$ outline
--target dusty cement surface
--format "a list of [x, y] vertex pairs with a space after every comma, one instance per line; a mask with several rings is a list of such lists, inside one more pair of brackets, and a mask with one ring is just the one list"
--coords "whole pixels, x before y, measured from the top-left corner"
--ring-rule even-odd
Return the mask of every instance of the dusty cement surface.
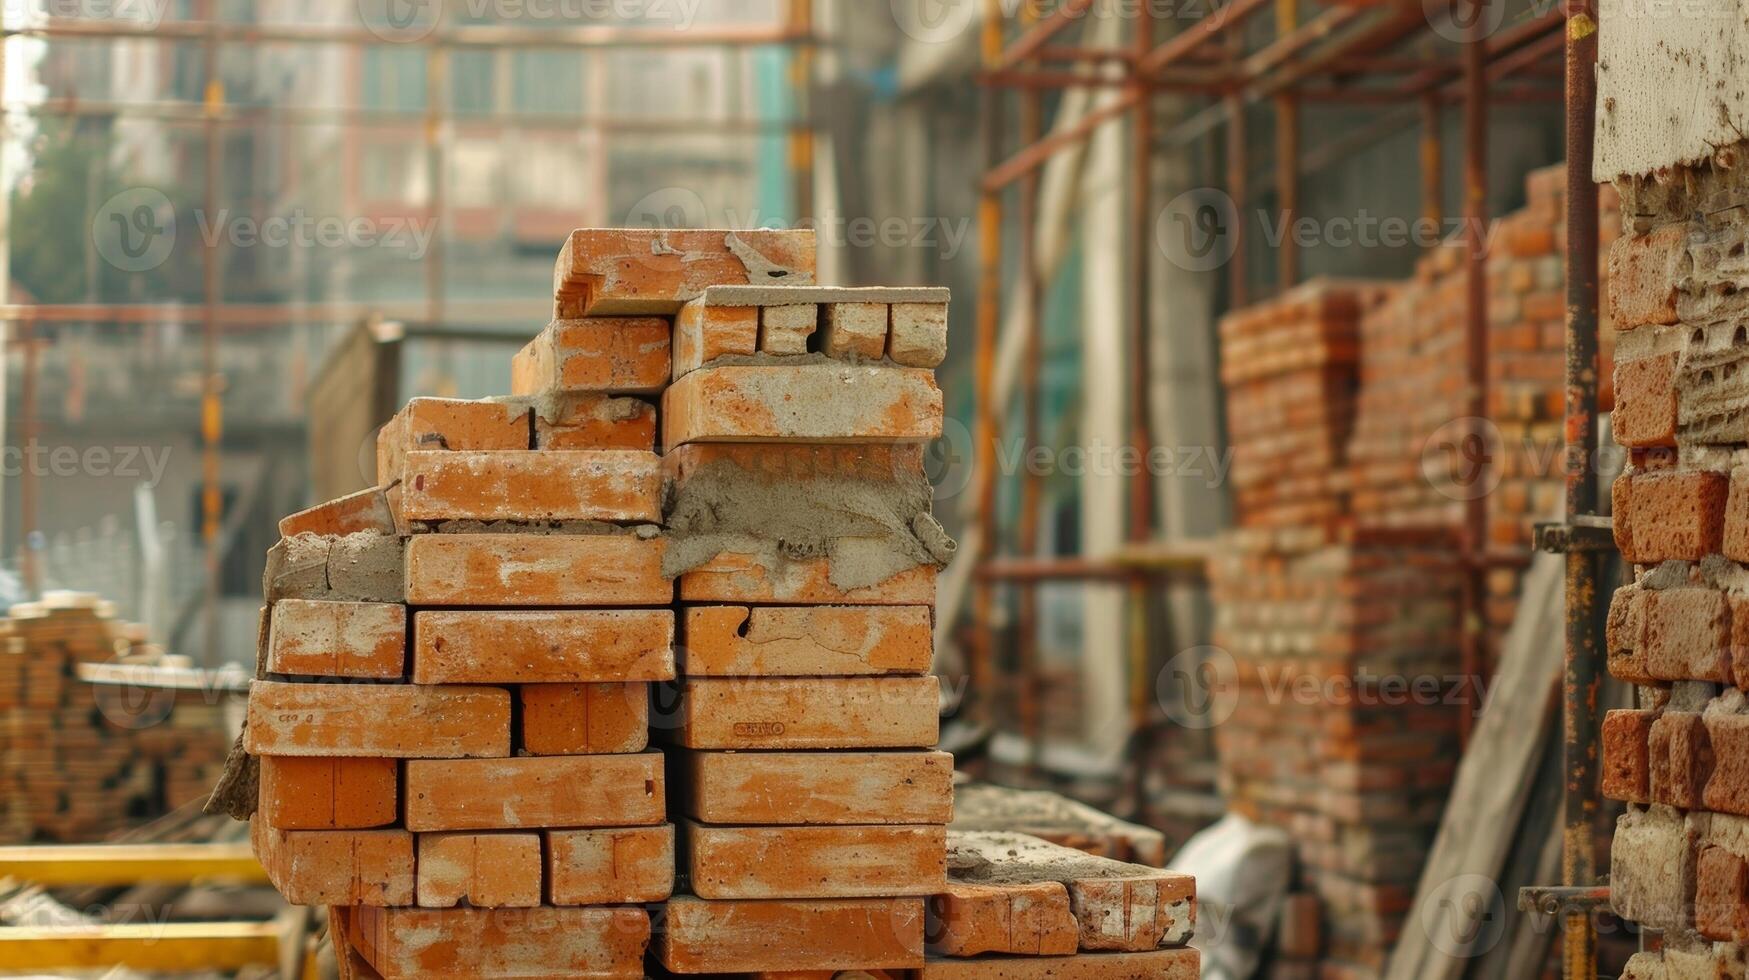
[[258, 803], [259, 761], [245, 752], [244, 746], [247, 724], [246, 720], [227, 756], [224, 770], [203, 809], [207, 814], [225, 814], [237, 820], [247, 820], [255, 813]]
[[702, 364], [700, 368], [726, 367], [792, 367], [813, 365], [887, 367], [910, 370], [884, 356], [878, 359], [851, 354], [831, 356], [819, 351], [814, 351], [804, 354], [778, 354], [766, 352], [751, 354], [731, 354], [721, 355]]
[[949, 879], [968, 884], [1005, 885], [1052, 881], [1064, 883], [1089, 879], [1121, 879], [1160, 876], [1161, 870], [1089, 854], [1027, 835], [1001, 832], [974, 832], [953, 830], [948, 834], [947, 863]]
[[828, 558], [832, 586], [845, 590], [872, 586], [918, 565], [945, 565], [954, 552], [954, 543], [930, 513], [933, 489], [922, 475], [876, 480], [824, 475], [800, 479], [778, 479], [750, 473], [732, 462], [721, 460], [702, 465], [671, 491], [665, 522], [669, 543], [663, 559], [663, 574], [673, 578], [705, 563], [721, 552], [753, 554], [772, 564]]
[[268, 553], [263, 579], [263, 595], [270, 603], [285, 598], [298, 598], [352, 601], [401, 602], [404, 596], [404, 544], [398, 536], [366, 531], [335, 537], [324, 537], [308, 532], [280, 540]]
[[834, 287], [793, 285], [723, 285], [707, 287], [700, 296], [706, 306], [758, 306], [813, 305], [835, 303], [948, 303], [952, 291], [946, 287]]
[[[1080, 802], [1046, 790], [1025, 790], [982, 783], [971, 783], [955, 786], [954, 810], [951, 831], [989, 831], [1010, 832], [1077, 843], [1105, 842], [1103, 849], [1143, 864], [1160, 864], [1166, 860], [1164, 836], [1157, 830], [1119, 819]], [[1109, 847], [1121, 842], [1121, 851]]]

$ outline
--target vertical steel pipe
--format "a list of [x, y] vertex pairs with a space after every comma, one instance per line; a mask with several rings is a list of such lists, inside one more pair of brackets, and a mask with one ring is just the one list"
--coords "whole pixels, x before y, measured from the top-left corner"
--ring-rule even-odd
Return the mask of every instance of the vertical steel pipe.
[[[995, 553], [996, 522], [997, 410], [994, 387], [994, 361], [1000, 314], [1002, 190], [985, 184], [981, 190], [979, 204], [980, 251], [978, 300], [974, 360], [975, 421], [974, 438], [976, 459], [974, 488], [979, 539], [974, 559], [975, 569], [987, 563]], [[985, 724], [993, 720], [994, 597], [992, 584], [979, 574], [972, 579], [969, 707], [972, 718]], [[984, 86], [981, 95], [985, 170], [995, 167], [1000, 160], [1001, 142], [1000, 105], [996, 86]], [[995, 65], [1002, 55], [1003, 25], [1000, 0], [985, 0], [981, 42], [983, 64], [988, 68]]]
[[1467, 438], [1473, 441], [1472, 458], [1480, 460], [1482, 469], [1472, 475], [1476, 483], [1460, 489], [1466, 491], [1464, 523], [1460, 676], [1467, 689], [1460, 718], [1460, 736], [1467, 745], [1486, 665], [1485, 600], [1489, 469], [1494, 463], [1487, 450], [1490, 426], [1485, 417], [1488, 410], [1488, 322], [1486, 228], [1488, 217], [1487, 184], [1488, 172], [1485, 4], [1502, 0], [1456, 0], [1475, 6], [1469, 17], [1471, 25], [1462, 52], [1464, 140], [1465, 144], [1464, 185], [1466, 317], [1465, 321]]
[[[1592, 176], [1598, 30], [1591, 0], [1566, 0], [1565, 104], [1566, 180], [1566, 356], [1565, 371], [1566, 509], [1568, 522], [1596, 513], [1598, 502], [1596, 455], [1599, 336], [1598, 250], [1598, 194]], [[1598, 552], [1571, 549], [1566, 555], [1563, 703], [1564, 812], [1562, 882], [1570, 887], [1596, 884], [1594, 828], [1598, 810], [1598, 701], [1601, 677], [1598, 638], [1598, 593], [1601, 561]], [[1564, 918], [1563, 973], [1570, 980], [1597, 976], [1595, 926], [1587, 911], [1576, 911]]]
[[[1132, 120], [1131, 195], [1129, 245], [1130, 279], [1128, 401], [1130, 443], [1137, 463], [1130, 477], [1128, 539], [1132, 543], [1146, 542], [1154, 536], [1153, 483], [1147, 464], [1150, 440], [1148, 401], [1149, 328], [1151, 299], [1150, 279], [1154, 217], [1152, 207], [1153, 104], [1146, 79], [1138, 75], [1133, 81], [1138, 94]], [[1150, 646], [1148, 632], [1149, 583], [1144, 577], [1133, 577], [1127, 586], [1129, 686], [1132, 742], [1137, 749], [1131, 762], [1132, 795], [1138, 815], [1146, 810], [1144, 797], [1147, 761], [1151, 753], [1151, 699], [1154, 689], [1149, 677]], [[1134, 42], [1138, 62], [1153, 48], [1153, 5], [1141, 4], [1137, 12]]]
[[[1019, 391], [1023, 407], [1024, 444], [1028, 452], [1042, 442], [1041, 384], [1043, 335], [1041, 286], [1034, 241], [1041, 172], [1030, 168], [1020, 180], [1018, 262], [1027, 331]], [[1016, 661], [1015, 713], [1027, 750], [1026, 766], [1029, 771], [1037, 767], [1042, 736], [1040, 703], [1042, 691], [1038, 654], [1038, 584], [1019, 583], [1016, 595], [1015, 649]], [[1015, 552], [1024, 560], [1037, 557], [1043, 478], [1030, 467], [1021, 468]], [[1035, 144], [1042, 135], [1043, 95], [1038, 89], [1029, 89], [1021, 95], [1019, 127], [1022, 146]], [[1037, 15], [1037, 5], [1027, 3], [1022, 9], [1023, 23], [1030, 28]]]

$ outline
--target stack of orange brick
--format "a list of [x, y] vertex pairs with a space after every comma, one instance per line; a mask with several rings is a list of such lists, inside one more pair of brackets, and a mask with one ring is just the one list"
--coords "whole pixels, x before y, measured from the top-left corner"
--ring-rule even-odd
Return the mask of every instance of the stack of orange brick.
[[[1247, 360], [1323, 364], [1317, 384], [1283, 372], [1270, 415], [1299, 434], [1270, 436], [1275, 442], [1337, 446], [1319, 483], [1306, 483], [1290, 511], [1278, 498], [1238, 492], [1238, 530], [1213, 569], [1219, 645], [1232, 655], [1236, 671], [1232, 714], [1215, 729], [1223, 787], [1235, 809], [1290, 831], [1300, 859], [1303, 886], [1318, 897], [1277, 976], [1376, 976], [1400, 932], [1455, 769], [1455, 760], [1463, 712], [1475, 710], [1476, 684], [1462, 675], [1460, 620], [1463, 570], [1456, 555], [1468, 496], [1486, 499], [1490, 550], [1503, 558], [1488, 574], [1487, 640], [1495, 644], [1511, 622], [1533, 521], [1550, 517], [1561, 492], [1562, 301], [1560, 271], [1562, 171], [1554, 167], [1527, 178], [1528, 206], [1490, 228], [1489, 427], [1498, 439], [1485, 446], [1467, 445], [1462, 249], [1430, 251], [1406, 284], [1312, 283], [1270, 303], [1235, 313], [1223, 332], [1223, 374], [1248, 380], [1230, 390], [1235, 480], [1268, 486], [1279, 463], [1253, 452], [1256, 468], [1246, 476], [1247, 440], [1268, 446], [1248, 416], [1273, 403], [1256, 389], [1272, 380]], [[1311, 327], [1307, 310], [1345, 308], [1328, 294], [1347, 290], [1357, 321]], [[1309, 403], [1321, 390], [1353, 405], [1346, 415]], [[1273, 351], [1296, 343], [1311, 351], [1290, 356]], [[1352, 339], [1353, 348], [1337, 348], [1330, 337]]]
[[91, 841], [204, 797], [223, 765], [226, 725], [224, 700], [199, 692], [110, 692], [77, 679], [79, 664], [167, 661], [147, 643], [144, 628], [115, 619], [111, 605], [85, 593], [48, 593], [41, 601], [14, 605], [0, 625], [0, 756], [4, 764], [4, 802], [0, 804], [0, 835], [9, 840]]
[[1749, 296], [1743, 292], [1749, 187], [1741, 168], [1701, 166], [1659, 179], [1621, 178], [1625, 232], [1612, 251], [1610, 287], [1616, 330], [1614, 435], [1629, 453], [1629, 467], [1613, 487], [1616, 546], [1634, 567], [1634, 581], [1614, 593], [1606, 638], [1610, 673], [1636, 686], [1637, 708], [1608, 712], [1603, 729], [1604, 795], [1631, 804], [1617, 825], [1610, 861], [1614, 911], [1666, 936], [1663, 951], [1637, 955], [1624, 976], [1742, 976], [1749, 951], [1749, 706], [1749, 583], [1742, 564], [1749, 561], [1749, 389], [1745, 389]]
[[927, 563], [876, 581], [846, 581], [852, 559], [840, 545], [827, 553], [772, 554], [720, 519], [741, 507], [769, 505], [781, 527], [856, 520], [849, 497], [925, 489], [921, 443], [940, 434], [941, 400], [930, 373], [946, 351], [946, 290], [846, 290], [787, 287], [707, 289], [678, 312], [674, 382], [664, 396], [662, 420], [676, 534], [692, 528], [695, 503], [706, 499], [713, 521], [699, 553], [678, 576], [682, 647], [669, 735], [684, 892], [670, 903], [659, 955], [667, 970], [691, 974], [794, 970], [899, 969], [921, 965], [923, 897], [940, 890], [944, 880], [945, 825], [952, 813], [952, 757], [936, 751], [940, 691], [930, 669], [935, 568]]

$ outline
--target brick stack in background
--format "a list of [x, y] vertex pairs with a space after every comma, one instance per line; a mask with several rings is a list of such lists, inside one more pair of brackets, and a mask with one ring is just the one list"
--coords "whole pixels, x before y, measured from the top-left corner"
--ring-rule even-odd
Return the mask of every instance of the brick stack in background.
[[934, 565], [921, 565], [877, 582], [846, 582], [844, 545], [828, 553], [781, 554], [751, 538], [767, 506], [774, 535], [808, 524], [858, 520], [851, 497], [927, 493], [921, 445], [941, 432], [941, 400], [930, 374], [946, 352], [946, 290], [897, 291], [777, 287], [708, 289], [677, 315], [675, 379], [663, 399], [662, 429], [673, 496], [670, 533], [695, 534], [702, 550], [679, 576], [682, 678], [672, 706], [669, 757], [680, 842], [682, 894], [671, 901], [659, 956], [666, 969], [688, 974], [802, 970], [897, 969], [921, 965], [924, 898], [945, 886], [945, 827], [952, 809], [952, 757], [936, 751], [940, 688], [928, 673], [933, 649]]
[[1705, 165], [1658, 180], [1620, 179], [1624, 232], [1612, 250], [1610, 292], [1616, 320], [1614, 435], [1629, 454], [1629, 467], [1613, 487], [1616, 546], [1634, 567], [1634, 581], [1616, 592], [1610, 604], [1606, 641], [1610, 674], [1636, 686], [1636, 708], [1608, 712], [1603, 727], [1603, 793], [1631, 804], [1617, 825], [1611, 853], [1611, 897], [1616, 914], [1664, 934], [1664, 949], [1635, 956], [1625, 977], [1743, 976], [1749, 952], [1749, 791], [1749, 574], [1749, 379], [1749, 293], [1743, 292], [1749, 188], [1742, 169]]
[[[1494, 477], [1476, 483], [1476, 452], [1465, 444], [1465, 281], [1461, 247], [1434, 248], [1404, 284], [1310, 283], [1270, 303], [1235, 312], [1223, 325], [1223, 375], [1228, 378], [1238, 526], [1212, 568], [1218, 644], [1234, 658], [1234, 713], [1215, 729], [1223, 787], [1234, 810], [1288, 830], [1300, 858], [1301, 884], [1316, 900], [1294, 897], [1284, 924], [1281, 975], [1377, 976], [1400, 931], [1455, 772], [1461, 712], [1472, 709], [1461, 669], [1459, 618], [1463, 583], [1457, 557], [1467, 493], [1486, 493], [1490, 551], [1527, 560], [1532, 523], [1553, 517], [1562, 486], [1561, 429], [1564, 303], [1560, 275], [1562, 170], [1552, 167], [1527, 178], [1528, 205], [1493, 226], [1489, 257], [1490, 422], [1499, 442], [1484, 448]], [[1487, 578], [1486, 638], [1495, 649], [1516, 611], [1521, 561], [1495, 564]], [[1288, 445], [1330, 461], [1326, 473], [1309, 479], [1278, 458]], [[1307, 325], [1309, 311], [1357, 310], [1354, 323]], [[1276, 390], [1261, 364], [1303, 364], [1300, 375], [1282, 372]], [[1297, 494], [1284, 500], [1275, 472], [1293, 473]], [[1390, 686], [1413, 680], [1423, 688], [1415, 698]], [[1341, 411], [1303, 401], [1329, 398]], [[1260, 418], [1298, 431], [1272, 431]]]
[[0, 804], [0, 839], [19, 841], [90, 842], [204, 797], [224, 765], [227, 727], [224, 698], [196, 690], [180, 695], [169, 691], [103, 690], [76, 677], [78, 665], [116, 662], [186, 666], [146, 643], [144, 628], [115, 619], [111, 605], [85, 593], [50, 592], [40, 601], [14, 605], [0, 624], [0, 758], [4, 765], [4, 802]]

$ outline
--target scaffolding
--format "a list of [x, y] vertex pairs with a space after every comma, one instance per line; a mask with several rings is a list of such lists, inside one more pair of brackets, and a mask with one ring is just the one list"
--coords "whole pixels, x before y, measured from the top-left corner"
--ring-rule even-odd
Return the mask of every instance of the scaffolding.
[[[431, 216], [444, 214], [456, 123], [500, 133], [511, 127], [631, 135], [674, 133], [778, 136], [786, 141], [785, 165], [796, 215], [812, 213], [815, 127], [809, 102], [816, 71], [812, 0], [783, 0], [779, 18], [772, 24], [666, 27], [599, 25], [456, 23], [443, 16], [402, 35], [370, 23], [361, 4], [357, 24], [238, 23], [218, 19], [216, 0], [195, 0], [195, 19], [148, 23], [51, 17], [14, 25], [0, 11], [0, 45], [10, 38], [201, 45], [201, 101], [112, 101], [60, 98], [9, 101], [0, 77], [0, 105], [6, 113], [80, 118], [139, 119], [199, 126], [206, 162], [203, 198], [205, 214], [218, 214], [224, 134], [236, 127], [334, 125], [349, 134], [374, 127], [418, 127], [430, 193], [424, 207]], [[0, 275], [0, 322], [6, 326], [6, 349], [23, 357], [19, 417], [11, 423], [19, 446], [38, 435], [40, 351], [46, 334], [70, 324], [148, 325], [198, 322], [201, 354], [200, 426], [202, 486], [199, 524], [205, 564], [205, 664], [217, 663], [213, 617], [223, 552], [225, 503], [220, 481], [225, 381], [216, 351], [221, 337], [231, 332], [281, 328], [300, 323], [358, 324], [373, 320], [419, 321], [439, 328], [458, 315], [475, 322], [527, 316], [528, 305], [496, 300], [457, 301], [444, 295], [445, 229], [434, 235], [422, 262], [424, 302], [233, 303], [222, 299], [223, 235], [206, 243], [201, 253], [202, 299], [197, 308], [187, 303], [13, 303], [8, 279]], [[788, 119], [653, 119], [548, 113], [464, 115], [449, 107], [449, 63], [453, 52], [559, 50], [594, 52], [682, 48], [721, 50], [780, 49], [788, 52], [793, 102]], [[421, 51], [428, 65], [424, 110], [238, 104], [228, 100], [217, 62], [222, 47], [257, 45], [337, 45], [349, 50], [388, 46]], [[28, 592], [40, 590], [41, 572], [30, 541], [39, 524], [40, 491], [28, 466], [19, 479], [20, 575]]]
[[[1153, 485], [1144, 466], [1128, 482], [1127, 551], [1113, 556], [1063, 560], [1035, 559], [1038, 476], [1021, 475], [1021, 515], [1011, 555], [999, 543], [995, 460], [1005, 406], [995, 399], [995, 354], [1002, 311], [1002, 227], [1011, 215], [1005, 191], [1019, 190], [1013, 213], [1022, 250], [1031, 248], [1040, 167], [1110, 123], [1128, 120], [1134, 157], [1128, 168], [1133, 265], [1128, 270], [1127, 377], [1123, 383], [1131, 446], [1149, 446], [1147, 404], [1148, 271], [1140, 244], [1149, 238], [1152, 155], [1162, 147], [1181, 146], [1225, 128], [1225, 190], [1239, 212], [1272, 182], [1287, 221], [1298, 211], [1300, 177], [1388, 133], [1419, 124], [1422, 214], [1442, 218], [1441, 119], [1449, 105], [1462, 117], [1465, 308], [1464, 357], [1470, 438], [1485, 446], [1489, 348], [1485, 262], [1489, 106], [1493, 103], [1564, 102], [1567, 125], [1566, 347], [1565, 409], [1567, 522], [1539, 535], [1539, 547], [1567, 553], [1564, 886], [1590, 898], [1564, 912], [1566, 977], [1595, 976], [1593, 823], [1597, 812], [1596, 764], [1600, 553], [1611, 546], [1595, 483], [1598, 331], [1598, 198], [1590, 174], [1597, 43], [1594, 2], [1573, 0], [1492, 32], [1484, 14], [1488, 0], [1452, 0], [1459, 55], [1450, 61], [1397, 54], [1399, 47], [1434, 28], [1422, 4], [1334, 5], [1306, 17], [1296, 0], [1228, 0], [1166, 38], [1156, 38], [1166, 24], [1151, 4], [1138, 4], [1129, 47], [1093, 48], [1057, 44], [1057, 37], [1088, 14], [1096, 0], [1063, 0], [1048, 16], [1024, 16], [1012, 31], [998, 0], [985, 0], [982, 44], [985, 134], [975, 366], [978, 407], [975, 431], [976, 566], [972, 583], [971, 690], [984, 693], [971, 709], [984, 725], [994, 722], [995, 593], [1003, 583], [1018, 587], [1015, 660], [1022, 674], [1009, 711], [1036, 745], [1039, 694], [1032, 591], [1040, 582], [1104, 580], [1125, 583], [1132, 719], [1131, 791], [1138, 804], [1158, 726], [1148, 707], [1148, 585], [1166, 576], [1197, 578], [1208, 547], [1160, 533], [1153, 519]], [[1456, 551], [1463, 568], [1461, 673], [1476, 683], [1485, 667], [1482, 604], [1487, 569], [1528, 559], [1488, 549], [1484, 494], [1468, 498]], [[1037, 438], [1041, 290], [1026, 252], [1018, 261], [1029, 327], [1019, 389], [1028, 440]], [[1303, 103], [1381, 106], [1378, 119], [1322, 146], [1305, 148], [1298, 117]], [[1090, 86], [1118, 93], [1071, 125], [1041, 136], [1040, 93]], [[1246, 109], [1266, 102], [1275, 114], [1274, 172], [1254, 173], [1247, 155]], [[1235, 222], [1233, 259], [1227, 263], [1227, 303], [1233, 309], [1252, 301], [1242, 227]], [[1158, 133], [1151, 97], [1164, 93], [1204, 97], [1208, 105]], [[1291, 234], [1279, 245], [1277, 286], [1284, 291], [1300, 279], [1300, 260]], [[1019, 92], [1017, 147], [1004, 138], [1002, 92]], [[1257, 45], [1246, 25], [1273, 7], [1274, 31]]]

